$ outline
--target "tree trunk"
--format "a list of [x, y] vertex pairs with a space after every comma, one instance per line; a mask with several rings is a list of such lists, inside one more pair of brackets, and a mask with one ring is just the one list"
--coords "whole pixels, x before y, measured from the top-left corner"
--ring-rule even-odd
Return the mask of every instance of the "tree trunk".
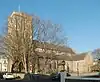
[[39, 72], [40, 68], [39, 57], [37, 55], [36, 60], [36, 68], [35, 69], [37, 74]]
[[35, 65], [32, 65], [32, 73], [35, 73]]
[[19, 72], [22, 72], [23, 66], [22, 61], [21, 63], [20, 61], [19, 65], [18, 69], [19, 67]]
[[16, 60], [12, 65], [11, 70], [12, 74], [14, 72], [14, 68], [16, 63], [18, 62]]
[[29, 72], [28, 67], [28, 54], [26, 57], [24, 54], [24, 63], [25, 73], [28, 73]]
[[39, 58], [38, 56], [37, 64], [38, 68], [38, 71], [40, 71], [40, 65]]
[[57, 73], [58, 71], [58, 67], [59, 69], [58, 63], [58, 59], [57, 62]]
[[27, 67], [25, 62], [24, 66], [25, 70], [25, 73], [29, 73], [27, 71]]
[[11, 70], [12, 74], [14, 72], [13, 68], [14, 70], [14, 64], [12, 64]]

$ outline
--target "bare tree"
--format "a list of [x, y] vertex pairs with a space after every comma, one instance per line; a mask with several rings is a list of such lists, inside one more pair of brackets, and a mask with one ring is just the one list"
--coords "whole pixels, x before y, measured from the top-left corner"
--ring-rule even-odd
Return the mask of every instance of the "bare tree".
[[6, 36], [5, 35], [5, 40], [6, 50], [8, 55], [13, 61], [14, 62], [20, 62], [18, 63], [22, 62], [24, 66], [26, 74], [28, 72], [29, 72], [28, 68], [30, 67], [28, 67], [29, 63], [28, 65], [29, 61], [29, 57], [31, 56], [33, 50], [31, 49], [33, 48], [32, 43], [32, 28], [31, 30], [32, 26], [32, 21], [31, 19], [29, 20], [22, 17], [20, 16], [22, 15], [14, 15], [13, 17], [9, 17], [8, 20], [8, 32]]
[[[63, 45], [65, 41], [65, 38], [63, 38], [61, 30], [61, 26], [57, 24], [53, 24], [52, 22], [48, 21], [41, 20], [40, 18], [34, 15], [33, 14], [33, 18], [29, 17], [30, 18], [24, 17], [23, 16], [19, 14], [20, 15], [14, 15], [13, 17], [9, 17], [8, 24], [8, 30], [7, 28], [8, 32], [6, 36], [5, 37], [5, 41], [4, 39], [6, 47], [6, 52], [9, 58], [11, 58], [13, 62], [13, 68], [16, 61], [19, 65], [22, 62], [24, 66], [26, 74], [28, 71], [29, 73], [29, 64], [30, 62], [33, 66], [33, 69], [36, 65], [36, 69], [40, 70], [39, 61], [39, 55], [36, 51], [36, 47], [37, 49], [38, 47], [34, 41], [33, 40], [33, 39], [38, 41], [38, 42], [43, 44], [42, 49], [43, 47], [43, 51], [45, 55], [43, 57], [45, 61], [45, 66], [47, 63], [48, 59], [49, 59], [53, 60], [52, 59], [55, 53], [53, 52], [54, 50], [54, 48], [51, 48], [51, 53], [47, 53], [48, 49], [47, 45], [45, 44], [47, 43], [57, 45], [55, 46]], [[33, 27], [33, 31], [32, 29]], [[27, 20], [28, 19], [30, 20]]]
[[[42, 46], [43, 50], [42, 48], [44, 54], [46, 55], [43, 56], [45, 63], [46, 66], [48, 64], [46, 63], [50, 60], [48, 59], [51, 59], [51, 62], [55, 54], [53, 51], [54, 51], [54, 47], [59, 46], [64, 46], [65, 45], [67, 41], [63, 35], [61, 29], [62, 31], [62, 29], [61, 25], [57, 24], [53, 24], [52, 22], [48, 20], [49, 21], [40, 20], [40, 18], [34, 15], [33, 16], [33, 20], [34, 34], [33, 32], [34, 39], [40, 42], [42, 42]], [[48, 44], [54, 45], [56, 46], [52, 46], [52, 47], [48, 49]], [[48, 53], [48, 50], [50, 50], [50, 53]], [[39, 68], [38, 66], [37, 68]], [[38, 59], [39, 61], [39, 58]]]

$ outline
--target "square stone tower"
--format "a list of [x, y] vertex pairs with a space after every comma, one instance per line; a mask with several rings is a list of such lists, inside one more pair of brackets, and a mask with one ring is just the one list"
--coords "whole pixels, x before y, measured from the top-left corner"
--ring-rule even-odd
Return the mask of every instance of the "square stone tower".
[[[7, 35], [8, 39], [7, 37], [7, 43], [12, 46], [11, 47], [10, 50], [8, 46], [8, 51], [14, 52], [11, 54], [20, 54], [18, 52], [25, 54], [28, 53], [29, 54], [32, 52], [28, 51], [31, 49], [33, 38], [33, 31], [32, 20], [32, 16], [29, 15], [22, 12], [13, 12], [8, 18], [8, 26], [7, 31], [8, 31]], [[10, 73], [11, 70], [12, 62], [13, 61], [9, 59], [8, 66], [8, 70]], [[13, 47], [14, 45], [14, 49]]]
[[33, 37], [33, 33], [32, 20], [32, 16], [29, 15], [22, 12], [14, 12], [9, 16], [8, 21], [8, 34], [15, 36], [16, 32], [17, 33], [24, 36], [25, 37], [30, 38], [32, 41]]

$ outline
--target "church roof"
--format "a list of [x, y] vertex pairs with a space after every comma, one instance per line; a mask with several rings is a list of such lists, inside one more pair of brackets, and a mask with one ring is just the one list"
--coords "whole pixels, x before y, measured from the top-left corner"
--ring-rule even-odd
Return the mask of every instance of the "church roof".
[[33, 40], [33, 44], [37, 45], [35, 46], [39, 48], [40, 48], [44, 49], [42, 48], [50, 49], [61, 52], [71, 53], [72, 55], [76, 53], [71, 49], [71, 48], [63, 46], [59, 46], [49, 43], [43, 42], [45, 43], [41, 42], [38, 42], [40, 41]]

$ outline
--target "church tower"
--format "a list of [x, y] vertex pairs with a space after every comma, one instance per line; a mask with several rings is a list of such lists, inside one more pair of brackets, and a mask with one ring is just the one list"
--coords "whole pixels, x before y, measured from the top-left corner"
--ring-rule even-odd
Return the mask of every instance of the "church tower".
[[[10, 54], [14, 54], [14, 55], [18, 54], [16, 55], [20, 55], [24, 54], [24, 56], [27, 56], [25, 55], [29, 56], [27, 54], [29, 54], [30, 56], [32, 47], [33, 35], [33, 31], [32, 20], [32, 16], [29, 15], [22, 12], [13, 12], [8, 18], [8, 27], [7, 32], [8, 30], [7, 35], [7, 43], [11, 45], [9, 46], [11, 47], [7, 46], [8, 51], [12, 51], [11, 52]], [[15, 56], [15, 60], [14, 58], [13, 61], [17, 60], [18, 59], [23, 60], [23, 58], [20, 56]], [[8, 71], [11, 71], [11, 65], [13, 64], [9, 63], [8, 67]], [[25, 57], [24, 57], [24, 58], [25, 61]], [[10, 61], [12, 62], [12, 60]]]
[[17, 32], [21, 34], [19, 35], [24, 35], [22, 36], [27, 37], [31, 39], [32, 41], [33, 37], [33, 33], [32, 20], [32, 16], [29, 15], [22, 12], [14, 12], [9, 16], [8, 21], [8, 34], [13, 35]]

